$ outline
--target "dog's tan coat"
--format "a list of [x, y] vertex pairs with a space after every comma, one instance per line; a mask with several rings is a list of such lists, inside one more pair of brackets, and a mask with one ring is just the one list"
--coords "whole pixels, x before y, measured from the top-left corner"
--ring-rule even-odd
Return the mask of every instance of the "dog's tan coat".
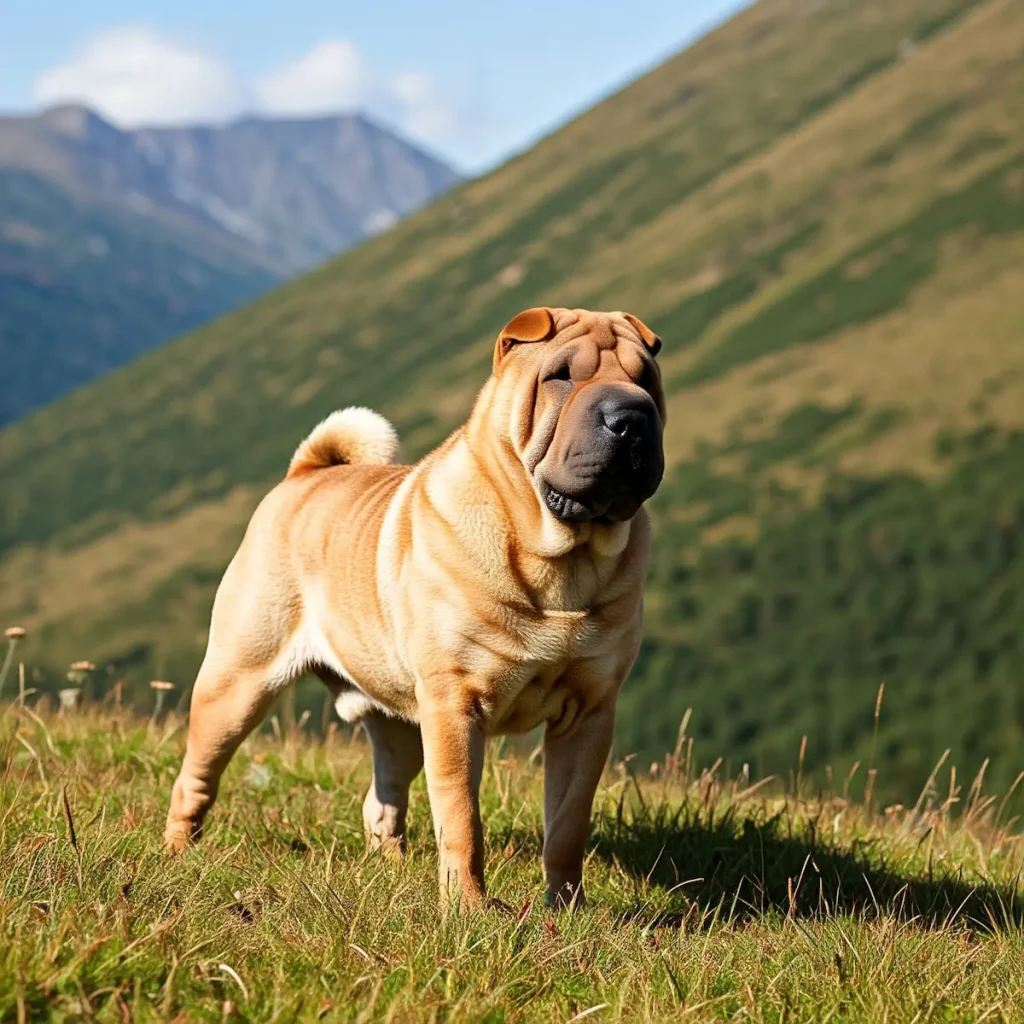
[[373, 745], [374, 779], [364, 805], [364, 822], [374, 844], [402, 846], [408, 787], [424, 762], [439, 851], [443, 895], [456, 883], [464, 905], [484, 900], [482, 833], [477, 795], [486, 736], [545, 727], [545, 870], [550, 898], [561, 902], [581, 897], [582, 864], [593, 796], [610, 749], [616, 696], [639, 648], [649, 525], [643, 509], [626, 522], [566, 524], [550, 514], [536, 492], [536, 468], [572, 431], [572, 397], [538, 385], [538, 366], [565, 345], [593, 371], [579, 386], [606, 380], [648, 389], [665, 415], [653, 354], [661, 344], [641, 322], [627, 314], [598, 314], [580, 310], [529, 310], [512, 321], [497, 341], [494, 370], [465, 425], [413, 467], [392, 464], [398, 447], [387, 423], [364, 409], [336, 414], [299, 449], [287, 477], [260, 505], [217, 593], [207, 654], [194, 688], [186, 756], [172, 795], [165, 840], [175, 850], [197, 837], [228, 760], [282, 688], [305, 671], [316, 671], [338, 694], [339, 713], [364, 722]]

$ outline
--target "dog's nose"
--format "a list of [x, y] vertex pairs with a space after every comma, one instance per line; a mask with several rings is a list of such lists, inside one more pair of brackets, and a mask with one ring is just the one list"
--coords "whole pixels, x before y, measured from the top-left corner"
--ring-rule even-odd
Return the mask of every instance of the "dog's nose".
[[648, 437], [652, 432], [651, 414], [649, 409], [637, 403], [626, 403], [606, 400], [601, 402], [598, 410], [603, 428], [624, 442], [628, 443]]

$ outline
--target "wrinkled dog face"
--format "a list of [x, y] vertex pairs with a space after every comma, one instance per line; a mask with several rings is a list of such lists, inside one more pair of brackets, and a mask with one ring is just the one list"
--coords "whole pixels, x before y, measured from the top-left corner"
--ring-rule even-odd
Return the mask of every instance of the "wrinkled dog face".
[[630, 519], [659, 486], [665, 468], [662, 440], [665, 411], [659, 371], [654, 358], [662, 343], [642, 322], [629, 314], [536, 308], [520, 313], [500, 334], [494, 358], [499, 390], [505, 379], [512, 379], [510, 438], [545, 507], [563, 523], [618, 522]]

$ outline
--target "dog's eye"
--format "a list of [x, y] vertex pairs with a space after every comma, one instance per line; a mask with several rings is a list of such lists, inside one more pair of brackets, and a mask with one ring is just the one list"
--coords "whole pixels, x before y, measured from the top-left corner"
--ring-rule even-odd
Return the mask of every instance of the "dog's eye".
[[571, 382], [571, 376], [569, 364], [564, 364], [555, 370], [549, 373], [545, 378], [545, 382], [558, 381]]

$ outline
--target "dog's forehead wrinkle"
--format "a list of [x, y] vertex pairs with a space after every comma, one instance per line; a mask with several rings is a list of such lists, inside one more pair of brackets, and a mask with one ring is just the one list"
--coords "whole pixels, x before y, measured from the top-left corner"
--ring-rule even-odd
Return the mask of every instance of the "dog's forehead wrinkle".
[[587, 325], [581, 321], [573, 320], [563, 329], [559, 329], [556, 339], [558, 342], [564, 344], [586, 336], [589, 333]]
[[621, 380], [630, 380], [630, 375], [622, 363], [616, 348], [602, 349], [600, 356], [600, 364], [598, 372], [602, 378], [606, 380], [610, 378]]
[[568, 359], [573, 381], [579, 383], [588, 380], [597, 372], [599, 365], [599, 351], [592, 345], [588, 344], [588, 339], [584, 337], [576, 340], [567, 346]]
[[621, 341], [632, 342], [636, 344], [643, 344], [643, 341], [639, 334], [631, 324], [623, 318], [622, 313], [612, 313], [609, 318], [610, 327], [617, 340]]
[[617, 344], [617, 340], [608, 317], [602, 314], [588, 313], [580, 317], [580, 324], [584, 329], [588, 339], [601, 350], [612, 348]]
[[616, 347], [616, 354], [620, 365], [633, 381], [640, 381], [644, 374], [646, 364], [635, 344], [623, 343]]
[[569, 327], [577, 323], [579, 319], [578, 311], [565, 308], [555, 308], [550, 310], [555, 323], [556, 331], [560, 332]]

